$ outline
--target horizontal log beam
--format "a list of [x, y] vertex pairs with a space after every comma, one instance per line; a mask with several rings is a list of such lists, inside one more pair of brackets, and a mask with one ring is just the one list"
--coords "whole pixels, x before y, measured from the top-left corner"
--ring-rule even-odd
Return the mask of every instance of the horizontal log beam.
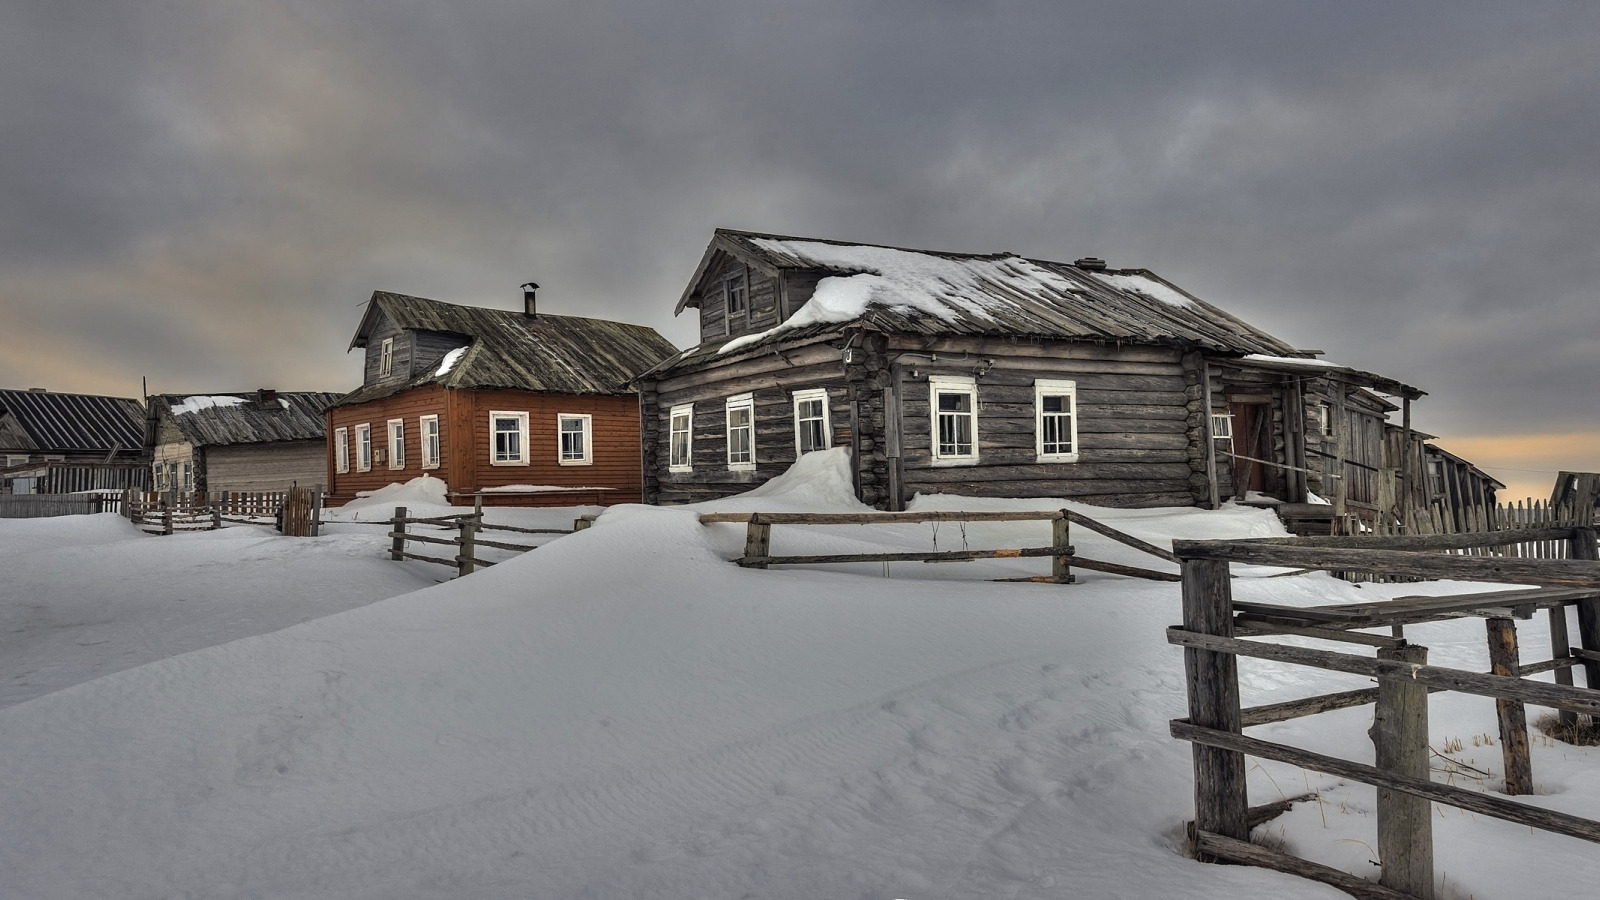
[[752, 516], [759, 515], [762, 523], [777, 525], [908, 524], [948, 522], [1052, 521], [1063, 517], [1060, 510], [1025, 510], [1008, 512], [993, 511], [985, 512], [943, 511], [836, 513], [727, 512], [699, 514], [701, 524], [748, 522]]
[[[734, 560], [740, 566], [757, 568], [773, 565], [793, 565], [864, 562], [927, 562], [1009, 558], [1028, 558], [1072, 556], [1071, 546], [1063, 548], [1056, 547], [979, 550], [887, 552], [879, 553], [803, 555], [799, 556], [747, 556]], [[1075, 557], [1071, 565], [1079, 565]]]
[[401, 556], [407, 559], [429, 562], [454, 567], [458, 565], [457, 560], [429, 556], [407, 552], [402, 552]]
[[1547, 540], [1567, 540], [1573, 531], [1569, 526], [1535, 529], [1511, 529], [1499, 531], [1428, 535], [1370, 535], [1322, 536], [1255, 539], [1259, 542], [1287, 546], [1356, 549], [1378, 549], [1419, 551], [1480, 548]]
[[1517, 700], [1592, 715], [1600, 715], [1600, 691], [1525, 680], [1517, 677], [1491, 675], [1455, 669], [1364, 657], [1350, 654], [1227, 638], [1190, 632], [1178, 627], [1168, 627], [1167, 632], [1169, 642], [1176, 645], [1368, 676], [1382, 680], [1413, 682], [1474, 695]]
[[456, 545], [460, 543], [459, 538], [440, 538], [408, 532], [390, 532], [389, 536], [393, 538], [403, 538], [407, 541], [413, 541], [433, 544]]
[[1377, 688], [1365, 688], [1246, 708], [1241, 710], [1242, 727], [1248, 727], [1284, 721], [1337, 710], [1370, 704], [1377, 701]]
[[1161, 548], [1127, 534], [1080, 513], [1068, 509], [1061, 511], [1070, 522], [1077, 524], [1120, 543], [1175, 564], [1180, 562], [1179, 558], [1169, 550]]
[[1254, 757], [1281, 762], [1399, 792], [1537, 829], [1600, 843], [1600, 822], [1556, 811], [1537, 808], [1491, 795], [1443, 784], [1392, 774], [1375, 767], [1241, 735], [1192, 725], [1185, 719], [1170, 722], [1170, 733], [1175, 738], [1213, 747], [1241, 752]]
[[1406, 551], [1346, 549], [1265, 544], [1254, 541], [1174, 541], [1174, 552], [1182, 559], [1209, 559], [1259, 565], [1339, 571], [1362, 571], [1440, 579], [1600, 587], [1600, 562], [1583, 560], [1537, 560], [1512, 558], [1449, 556]]
[[1210, 857], [1269, 869], [1327, 884], [1361, 900], [1415, 900], [1414, 896], [1363, 879], [1349, 873], [1258, 845], [1205, 831], [1197, 831], [1193, 832], [1195, 849], [1202, 858]]
[[[473, 543], [477, 546], [482, 546], [516, 552], [523, 552], [532, 550], [538, 548], [533, 546], [499, 542], [486, 539], [479, 537], [475, 537]], [[451, 542], [453, 543], [459, 543], [459, 541]]]
[[1074, 555], [1070, 559], [1070, 566], [1072, 567], [1149, 580], [1167, 582], [1181, 582], [1181, 576], [1176, 573], [1164, 572], [1107, 562]]

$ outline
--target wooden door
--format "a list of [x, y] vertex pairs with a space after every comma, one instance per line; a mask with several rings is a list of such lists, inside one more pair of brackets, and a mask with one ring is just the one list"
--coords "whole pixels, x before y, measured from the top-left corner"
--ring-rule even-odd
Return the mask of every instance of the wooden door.
[[1229, 405], [1232, 422], [1233, 444], [1233, 473], [1236, 496], [1243, 498], [1246, 491], [1266, 492], [1268, 483], [1267, 465], [1260, 461], [1271, 460], [1270, 426], [1271, 420], [1271, 404], [1255, 402], [1234, 402]]

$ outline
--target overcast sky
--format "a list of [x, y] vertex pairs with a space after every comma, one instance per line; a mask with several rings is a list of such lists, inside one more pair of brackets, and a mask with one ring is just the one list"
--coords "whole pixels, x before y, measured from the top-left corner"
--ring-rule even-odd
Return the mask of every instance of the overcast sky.
[[1600, 469], [1600, 3], [1469, 2], [780, 2], [218, 2], [84, 3], [8, 0], [0, 19], [0, 385], [138, 396], [143, 375], [154, 392], [355, 388], [360, 366], [344, 349], [374, 288], [511, 309], [524, 279], [541, 282], [541, 309], [649, 323], [683, 346], [695, 329], [671, 311], [715, 226], [900, 245], [1070, 260], [1096, 254], [1118, 267], [1144, 267], [1300, 346], [1425, 388], [1416, 422], [1516, 486], [1546, 494], [1555, 467]]

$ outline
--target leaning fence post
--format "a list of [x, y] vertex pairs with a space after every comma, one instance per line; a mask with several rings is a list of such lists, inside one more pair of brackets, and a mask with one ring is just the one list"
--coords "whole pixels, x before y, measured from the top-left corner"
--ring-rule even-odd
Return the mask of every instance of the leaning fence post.
[[174, 533], [173, 522], [173, 512], [171, 506], [165, 506], [162, 511], [162, 521], [163, 535], [171, 535]]
[[[1572, 655], [1570, 639], [1568, 631], [1567, 610], [1565, 605], [1551, 606], [1548, 612], [1552, 651], [1552, 658], [1556, 660], [1570, 659]], [[1566, 686], [1574, 686], [1571, 666], [1564, 666], [1553, 671], [1556, 684]], [[1559, 710], [1558, 714], [1560, 725], [1571, 729], [1578, 724], [1578, 714], [1569, 710]]]
[[761, 520], [760, 513], [753, 513], [748, 521], [747, 534], [744, 556], [746, 560], [760, 558], [761, 562], [745, 562], [741, 561], [741, 565], [763, 569], [769, 568], [765, 558], [770, 557], [771, 535], [771, 525]]
[[[1586, 599], [1577, 601], [1579, 634], [1582, 649], [1600, 654], [1600, 600]], [[1579, 526], [1574, 528], [1569, 541], [1569, 558], [1575, 560], [1595, 560], [1600, 559], [1596, 528], [1587, 526]], [[1587, 686], [1592, 689], [1600, 689], [1600, 664], [1592, 659], [1585, 659], [1584, 666]]]
[[474, 573], [475, 534], [480, 520], [478, 516], [465, 516], [459, 520], [459, 552], [457, 558], [458, 578]]
[[[1249, 835], [1244, 753], [1194, 743], [1192, 747], [1195, 783], [1196, 830], [1245, 841]], [[1190, 722], [1195, 726], [1238, 734], [1242, 731], [1236, 658], [1233, 654], [1186, 647], [1184, 652]], [[1234, 631], [1229, 563], [1225, 560], [1185, 559], [1182, 563], [1183, 627], [1190, 632], [1232, 638]]]
[[[1525, 707], [1523, 701], [1497, 698], [1495, 702], [1500, 733], [1505, 773], [1505, 793], [1509, 795], [1526, 795], [1533, 794], [1531, 764]], [[1520, 677], [1520, 670], [1515, 623], [1511, 618], [1492, 617], [1485, 620], [1487, 630], [1489, 655], [1492, 673], [1499, 676]]]
[[391, 559], [395, 561], [402, 561], [405, 541], [405, 530], [407, 507], [397, 506], [393, 517], [391, 535], [392, 539], [391, 552]]
[[[1434, 895], [1433, 851], [1430, 800], [1380, 787], [1377, 791], [1378, 854], [1381, 867], [1380, 884], [1423, 900], [1430, 900]], [[1429, 780], [1428, 687], [1417, 682], [1380, 679], [1370, 736], [1374, 743], [1376, 767], [1389, 773], [1423, 781]], [[1426, 665], [1428, 649], [1415, 644], [1377, 650], [1378, 659]]]
[[1074, 583], [1075, 579], [1070, 568], [1071, 556], [1070, 533], [1070, 524], [1065, 508], [1052, 523], [1052, 547], [1063, 552], [1052, 558], [1052, 576], [1057, 582], [1065, 584]]

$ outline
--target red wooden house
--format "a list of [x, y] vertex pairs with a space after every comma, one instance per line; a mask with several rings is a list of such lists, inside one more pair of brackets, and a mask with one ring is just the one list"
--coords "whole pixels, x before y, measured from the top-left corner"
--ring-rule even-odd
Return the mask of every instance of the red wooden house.
[[536, 313], [533, 285], [527, 285], [523, 312], [479, 308], [375, 291], [350, 346], [366, 351], [363, 387], [339, 399], [327, 412], [329, 504], [340, 505], [367, 491], [427, 474], [446, 481], [451, 503], [468, 504], [481, 492], [486, 504], [535, 506], [639, 502], [642, 488], [641, 448], [637, 395], [627, 384], [637, 375], [675, 353], [677, 349], [652, 328], [606, 320]]

